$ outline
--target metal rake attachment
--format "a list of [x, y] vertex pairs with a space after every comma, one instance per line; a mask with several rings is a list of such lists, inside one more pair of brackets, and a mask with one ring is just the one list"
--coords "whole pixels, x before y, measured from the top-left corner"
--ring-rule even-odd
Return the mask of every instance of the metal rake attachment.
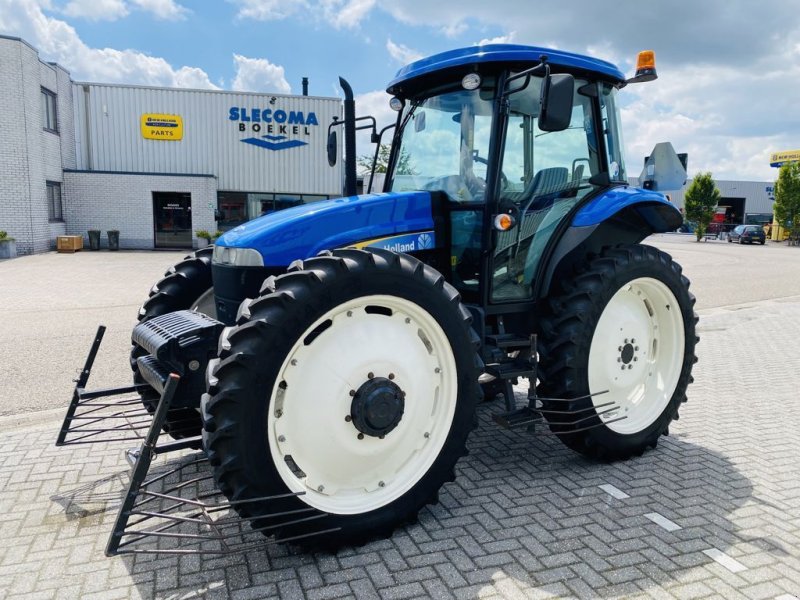
[[140, 480], [148, 471], [152, 452], [144, 446], [131, 475], [131, 484], [120, 509], [106, 549], [107, 556], [122, 554], [233, 554], [281, 542], [288, 542], [339, 530], [321, 526], [319, 530], [299, 536], [278, 538], [265, 536], [283, 527], [305, 522], [323, 519], [328, 515], [310, 507], [287, 510], [244, 519], [235, 512], [234, 507], [241, 504], [282, 500], [302, 493], [266, 497], [230, 503], [214, 485], [207, 459], [201, 453], [185, 457], [176, 465], [162, 469], [147, 480]]
[[[137, 385], [92, 391], [84, 389], [106, 328], [100, 325], [83, 369], [76, 383], [72, 399], [56, 442], [57, 446], [114, 441], [140, 441], [140, 448], [126, 451], [126, 457], [132, 464], [127, 490], [122, 497], [119, 488], [124, 486], [119, 473], [51, 499], [65, 506], [68, 513], [81, 515], [81, 504], [121, 503], [106, 549], [106, 555], [151, 553], [160, 554], [233, 554], [280, 542], [288, 542], [334, 532], [340, 528], [324, 527], [323, 519], [329, 515], [306, 505], [251, 517], [241, 517], [235, 509], [246, 503], [276, 502], [304, 494], [300, 492], [231, 502], [216, 488], [208, 460], [202, 452], [184, 456], [148, 476], [153, 460], [157, 455], [202, 446], [201, 436], [162, 442], [162, 430], [181, 378], [174, 373], [169, 375], [153, 414], [146, 409], [137, 393], [142, 386]], [[320, 530], [289, 537], [277, 537], [283, 528], [320, 519]]]
[[[151, 425], [153, 415], [144, 405], [138, 393], [149, 388], [149, 384], [142, 384], [88, 391], [86, 387], [93, 365], [107, 327], [101, 325], [98, 329], [84, 366], [75, 382], [72, 398], [56, 441], [56, 446], [65, 446], [103, 442], [142, 441]], [[197, 441], [192, 444], [186, 444], [185, 447], [196, 447]], [[173, 428], [172, 433], [177, 434], [181, 433]]]
[[[529, 395], [529, 406], [505, 413], [501, 413], [492, 415], [493, 419], [500, 425], [506, 428], [511, 428], [527, 426], [529, 431], [538, 435], [567, 435], [586, 431], [594, 428], [624, 420], [626, 416], [615, 416], [620, 407], [613, 401], [603, 403], [569, 411], [570, 404], [608, 393], [608, 390], [571, 399], [553, 398], [544, 398], [536, 396], [535, 390], [532, 386]], [[553, 406], [549, 403], [563, 404], [565, 409], [553, 408], [544, 408], [544, 406]], [[536, 425], [549, 425], [549, 429], [537, 428]]]

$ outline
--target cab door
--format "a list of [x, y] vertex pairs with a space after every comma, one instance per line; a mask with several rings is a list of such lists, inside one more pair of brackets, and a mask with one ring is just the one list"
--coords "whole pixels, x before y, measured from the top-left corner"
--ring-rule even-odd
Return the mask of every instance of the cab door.
[[538, 126], [539, 102], [542, 78], [532, 78], [526, 89], [509, 96], [509, 110], [499, 185], [498, 206], [516, 215], [516, 226], [507, 231], [493, 231], [490, 298], [492, 303], [526, 302], [533, 299], [535, 278], [549, 243], [560, 225], [580, 200], [597, 187], [588, 180], [601, 170], [601, 160], [595, 124], [594, 93], [587, 94], [587, 81], [576, 80], [571, 123], [563, 131], [541, 131]]

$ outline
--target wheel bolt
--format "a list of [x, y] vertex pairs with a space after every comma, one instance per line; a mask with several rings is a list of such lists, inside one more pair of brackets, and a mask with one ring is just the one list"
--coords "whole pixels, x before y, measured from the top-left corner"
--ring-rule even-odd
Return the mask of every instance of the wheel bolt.
[[434, 370], [434, 372], [438, 374], [441, 373], [441, 368], [437, 367]]
[[425, 432], [424, 434], [424, 438], [426, 438], [426, 439], [430, 437], [430, 433], [429, 432]]
[[349, 393], [350, 396], [353, 397], [356, 395], [356, 391], [354, 390], [350, 390]]
[[359, 433], [357, 437], [359, 440], [363, 440], [364, 439], [364, 435], [363, 433]]
[[347, 422], [351, 422], [352, 420], [352, 419], [351, 415], [346, 415], [344, 419]]
[[631, 344], [635, 344], [635, 339], [632, 338], [631, 340]]
[[628, 343], [628, 339], [626, 337], [624, 340], [625, 345], [626, 344]]
[[619, 357], [617, 358], [617, 362], [621, 362], [622, 359]]
[[619, 349], [617, 350], [621, 352], [623, 348], [621, 347], [623, 346], [619, 346], [618, 348]]
[[411, 319], [407, 317], [406, 319], [405, 317], [405, 322], [406, 324], [410, 324], [411, 323]]
[[369, 380], [374, 378], [374, 374], [373, 372], [369, 372], [367, 376]]
[[275, 416], [276, 418], [280, 418], [282, 415], [282, 410], [276, 410], [275, 412]]
[[352, 311], [347, 311], [346, 315], [349, 317], [352, 317], [353, 313]]
[[388, 379], [393, 380], [395, 377], [396, 376], [392, 373], [391, 372], [388, 376]]
[[638, 357], [634, 357], [633, 359], [634, 361], [638, 361]]
[[322, 492], [324, 491], [324, 487], [323, 485], [319, 485], [317, 489], [318, 492]]
[[382, 488], [385, 487], [385, 482], [383, 481], [379, 481], [378, 485]]
[[639, 349], [639, 347], [637, 346], [634, 347], [635, 351], [638, 351]]
[[632, 370], [632, 366], [634, 365], [630, 364], [628, 366], [629, 371], [631, 368]]
[[298, 361], [296, 360], [298, 359], [292, 359], [290, 363], [292, 366], [296, 366]]
[[284, 435], [280, 435], [278, 438], [278, 441], [281, 442], [285, 442], [286, 440], [285, 436]]
[[625, 370], [625, 365], [622, 365], [621, 368], [621, 370]]

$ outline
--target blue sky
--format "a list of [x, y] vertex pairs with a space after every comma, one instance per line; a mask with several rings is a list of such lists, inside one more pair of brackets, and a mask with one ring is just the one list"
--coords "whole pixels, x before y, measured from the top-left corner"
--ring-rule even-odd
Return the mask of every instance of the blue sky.
[[614, 62], [630, 74], [637, 50], [656, 50], [660, 79], [653, 83], [627, 87], [622, 96], [628, 170], [634, 175], [643, 158], [658, 141], [671, 141], [678, 152], [689, 152], [690, 173], [709, 170], [718, 178], [769, 180], [777, 175], [768, 165], [770, 152], [800, 148], [800, 42], [800, 0], [767, 0], [757, 3], [716, 0], [656, 2], [624, 0], [609, 4], [588, 0], [555, 3], [532, 0], [461, 0], [457, 2], [417, 0], [0, 0], [0, 33], [21, 37], [39, 49], [42, 59], [57, 61], [69, 70], [75, 80], [300, 93], [302, 76], [309, 76], [311, 95], [338, 96], [337, 77], [343, 74], [355, 88], [360, 113], [372, 113], [385, 123], [391, 118], [383, 88], [402, 64], [421, 56], [490, 40], [547, 46], [590, 54]]

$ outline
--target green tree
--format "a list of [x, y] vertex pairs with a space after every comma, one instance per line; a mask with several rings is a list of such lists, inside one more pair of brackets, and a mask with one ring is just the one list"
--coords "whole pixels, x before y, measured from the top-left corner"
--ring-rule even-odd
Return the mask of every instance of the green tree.
[[715, 183], [710, 172], [696, 174], [685, 194], [685, 212], [687, 220], [697, 222], [696, 236], [698, 241], [702, 238], [713, 218], [715, 209], [720, 198], [720, 192]]
[[[387, 144], [381, 144], [375, 166], [375, 173], [386, 173], [388, 166], [390, 154], [390, 146]], [[413, 169], [410, 164], [410, 156], [403, 150], [401, 150], [397, 172], [397, 174], [409, 175], [414, 173]], [[357, 157], [357, 163], [363, 172], [369, 173], [372, 168], [374, 155], [370, 154], [366, 154]]]
[[777, 223], [786, 229], [794, 239], [800, 232], [800, 163], [785, 163], [780, 169], [774, 192], [775, 200], [773, 209]]

